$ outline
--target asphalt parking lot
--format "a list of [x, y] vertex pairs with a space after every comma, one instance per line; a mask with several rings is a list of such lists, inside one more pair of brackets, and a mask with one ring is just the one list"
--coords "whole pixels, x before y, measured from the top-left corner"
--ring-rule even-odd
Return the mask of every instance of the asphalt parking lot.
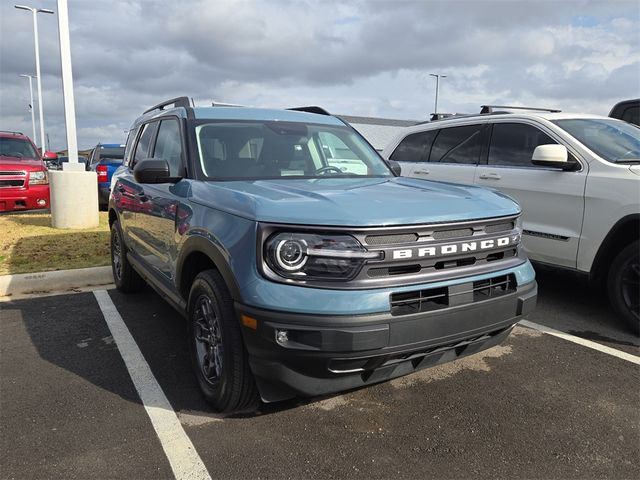
[[[640, 478], [640, 365], [530, 328], [518, 327], [505, 344], [460, 361], [367, 388], [328, 398], [264, 405], [256, 415], [219, 416], [211, 412], [200, 395], [187, 358], [185, 322], [151, 290], [127, 297], [112, 289], [107, 293], [169, 403], [142, 401], [132, 377], [143, 378], [145, 369], [121, 352], [93, 292], [0, 302], [0, 477], [5, 478], [174, 478], [181, 471], [170, 454], [185, 446], [205, 467], [192, 478], [557, 478]], [[616, 321], [604, 298], [587, 288], [577, 277], [539, 269], [540, 296], [538, 309], [527, 319], [638, 357], [638, 340]], [[185, 438], [170, 438], [149, 419], [174, 412]]]

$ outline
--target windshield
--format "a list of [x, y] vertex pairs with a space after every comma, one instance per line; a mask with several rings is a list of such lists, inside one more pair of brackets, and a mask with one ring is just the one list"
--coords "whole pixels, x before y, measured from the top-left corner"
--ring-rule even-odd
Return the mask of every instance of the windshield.
[[595, 153], [607, 161], [621, 163], [631, 163], [640, 162], [640, 129], [634, 125], [621, 121], [612, 119], [569, 119], [552, 121], [566, 131]]
[[124, 147], [100, 147], [100, 158], [105, 159], [103, 158], [118, 159], [124, 159]]
[[23, 139], [15, 138], [0, 137], [0, 155], [3, 156], [33, 159], [39, 159], [39, 157], [32, 145], [29, 141]]
[[197, 124], [196, 133], [201, 167], [207, 177], [221, 179], [314, 178], [339, 177], [381, 177], [392, 176], [390, 170], [376, 152], [356, 133], [347, 127], [279, 121], [233, 122], [215, 122], [208, 121]]

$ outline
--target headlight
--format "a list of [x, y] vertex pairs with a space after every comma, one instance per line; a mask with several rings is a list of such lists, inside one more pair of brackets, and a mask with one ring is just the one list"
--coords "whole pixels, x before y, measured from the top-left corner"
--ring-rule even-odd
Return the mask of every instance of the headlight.
[[515, 224], [516, 234], [516, 238], [513, 239], [516, 244], [516, 251], [518, 254], [523, 250], [522, 237], [523, 233], [523, 229], [522, 214], [520, 214], [516, 219]]
[[280, 276], [288, 279], [309, 280], [348, 280], [354, 277], [367, 259], [379, 259], [382, 252], [369, 252], [353, 237], [346, 235], [328, 235], [301, 233], [278, 233], [271, 236], [265, 243], [265, 256], [266, 262], [270, 269]]
[[516, 219], [515, 226], [518, 230], [522, 231], [523, 227], [522, 214], [520, 214]]
[[48, 179], [46, 171], [32, 171], [34, 172], [29, 172], [29, 184], [32, 185], [44, 184], [48, 184]]

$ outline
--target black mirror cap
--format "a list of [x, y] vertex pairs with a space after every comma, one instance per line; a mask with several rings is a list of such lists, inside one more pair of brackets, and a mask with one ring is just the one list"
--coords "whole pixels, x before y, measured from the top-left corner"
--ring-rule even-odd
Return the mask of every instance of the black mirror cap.
[[580, 163], [574, 159], [570, 159], [567, 161], [558, 161], [560, 162], [546, 161], [532, 160], [531, 163], [538, 166], [550, 168], [556, 168], [563, 171], [575, 171], [580, 170]]
[[396, 176], [401, 176], [401, 166], [398, 162], [391, 160], [387, 160], [387, 164], [392, 171], [393, 171]]
[[146, 184], [169, 183], [173, 180], [170, 176], [170, 171], [168, 162], [163, 159], [144, 159], [136, 163], [133, 170], [134, 177], [137, 183]]

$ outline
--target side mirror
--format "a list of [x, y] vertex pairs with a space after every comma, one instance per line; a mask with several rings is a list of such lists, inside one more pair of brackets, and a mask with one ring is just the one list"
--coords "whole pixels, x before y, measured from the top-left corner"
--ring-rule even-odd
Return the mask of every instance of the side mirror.
[[58, 160], [58, 156], [56, 152], [50, 151], [45, 151], [42, 157], [44, 161], [56, 161]]
[[397, 176], [401, 176], [401, 166], [398, 162], [391, 160], [386, 160], [386, 162], [389, 167]]
[[170, 176], [170, 171], [168, 162], [163, 159], [144, 159], [136, 163], [133, 171], [134, 177], [137, 182], [143, 184], [174, 183], [179, 179]]
[[575, 162], [570, 162], [568, 159], [568, 153], [567, 149], [564, 145], [550, 144], [545, 145], [540, 145], [536, 147], [532, 155], [532, 163], [535, 165], [543, 166], [551, 168], [558, 168], [564, 170], [571, 170], [575, 168]]

